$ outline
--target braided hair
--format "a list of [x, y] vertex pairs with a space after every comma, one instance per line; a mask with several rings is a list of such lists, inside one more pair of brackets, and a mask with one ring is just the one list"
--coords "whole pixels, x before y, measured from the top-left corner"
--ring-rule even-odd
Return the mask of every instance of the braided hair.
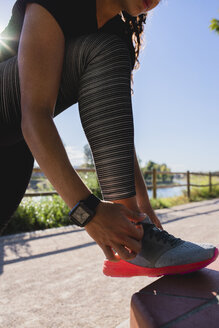
[[123, 19], [125, 22], [129, 31], [130, 31], [134, 45], [135, 51], [135, 62], [134, 69], [138, 69], [139, 67], [139, 61], [138, 59], [141, 47], [142, 47], [143, 40], [142, 37], [144, 29], [144, 25], [146, 22], [147, 14], [142, 14], [136, 17], [134, 17], [128, 14], [127, 12], [123, 11], [123, 13], [122, 11]]

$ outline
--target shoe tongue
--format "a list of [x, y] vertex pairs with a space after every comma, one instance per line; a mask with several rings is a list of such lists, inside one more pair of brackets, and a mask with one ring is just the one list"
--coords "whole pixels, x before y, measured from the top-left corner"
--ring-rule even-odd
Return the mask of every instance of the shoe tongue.
[[144, 220], [141, 221], [136, 223], [136, 225], [141, 225], [145, 228], [144, 229], [148, 230], [146, 229], [153, 226], [152, 225], [155, 227], [154, 223], [152, 222], [148, 216], [146, 216]]

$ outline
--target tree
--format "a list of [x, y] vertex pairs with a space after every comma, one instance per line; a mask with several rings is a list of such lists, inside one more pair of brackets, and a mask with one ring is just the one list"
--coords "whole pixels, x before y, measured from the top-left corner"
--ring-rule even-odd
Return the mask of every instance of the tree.
[[211, 30], [213, 30], [217, 32], [219, 35], [219, 20], [217, 19], [212, 19], [211, 22], [210, 26], [209, 26]]
[[169, 183], [173, 181], [173, 175], [167, 174], [159, 174], [159, 172], [171, 172], [171, 169], [167, 167], [166, 163], [158, 164], [152, 161], [148, 161], [148, 162], [144, 168], [142, 170], [144, 178], [147, 182], [152, 182], [152, 175], [147, 173], [147, 171], [151, 171], [154, 169], [158, 170], [157, 171], [157, 181], [163, 183]]
[[84, 147], [84, 155], [86, 168], [87, 167], [93, 168], [94, 166], [94, 162], [92, 152], [89, 145], [87, 143]]
[[142, 165], [142, 161], [138, 155], [137, 156], [137, 160], [139, 164], [139, 167], [143, 166]]

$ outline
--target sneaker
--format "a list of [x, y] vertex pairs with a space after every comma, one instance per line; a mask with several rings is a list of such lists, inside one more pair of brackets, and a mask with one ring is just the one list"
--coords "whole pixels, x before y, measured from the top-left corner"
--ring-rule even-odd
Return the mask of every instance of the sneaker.
[[215, 246], [207, 244], [202, 244], [194, 243], [177, 238], [165, 231], [158, 228], [152, 223], [148, 217], [143, 221], [141, 223], [144, 230], [144, 235], [142, 241], [142, 248], [139, 254], [132, 260], [127, 261], [121, 260], [118, 262], [112, 262], [108, 260], [104, 260], [103, 272], [106, 276], [117, 277], [124, 277], [143, 276], [156, 277], [164, 275], [189, 273], [203, 268], [215, 261], [218, 256], [219, 251]]

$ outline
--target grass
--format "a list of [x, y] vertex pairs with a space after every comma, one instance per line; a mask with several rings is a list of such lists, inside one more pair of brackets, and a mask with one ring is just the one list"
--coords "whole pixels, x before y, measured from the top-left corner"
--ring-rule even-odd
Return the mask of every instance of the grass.
[[[150, 199], [151, 204], [154, 209], [169, 208], [178, 205], [185, 204], [190, 202], [194, 202], [211, 199], [219, 197], [219, 185], [217, 186], [212, 186], [212, 190], [210, 193], [209, 188], [210, 187], [191, 187], [190, 192], [190, 200], [187, 195], [187, 191], [182, 191], [182, 195], [174, 197], [153, 199], [155, 198]], [[191, 175], [190, 183], [192, 184], [201, 185], [207, 185], [209, 182], [209, 178], [206, 176], [201, 176]], [[219, 177], [213, 177], [212, 180], [212, 184], [218, 184], [219, 182]]]
[[[55, 195], [56, 196], [49, 196], [43, 197], [40, 201], [29, 197], [24, 198], [17, 210], [14, 214], [8, 226], [2, 235], [14, 234], [16, 233], [32, 231], [64, 226], [72, 224], [68, 217], [69, 208], [60, 197]], [[153, 208], [156, 209], [169, 208], [178, 205], [215, 198], [219, 198], [219, 186], [213, 186], [211, 192], [209, 191], [209, 187], [191, 187], [191, 196], [189, 200], [185, 190], [182, 195], [174, 197], [162, 198], [155, 199], [151, 198], [150, 201]], [[101, 197], [100, 189], [97, 181], [91, 173], [89, 173], [82, 177], [91, 190], [99, 197]], [[197, 184], [204, 185], [208, 184], [208, 177], [203, 177], [191, 176], [191, 184]], [[219, 183], [219, 177], [215, 177], [211, 180], [213, 184]]]

